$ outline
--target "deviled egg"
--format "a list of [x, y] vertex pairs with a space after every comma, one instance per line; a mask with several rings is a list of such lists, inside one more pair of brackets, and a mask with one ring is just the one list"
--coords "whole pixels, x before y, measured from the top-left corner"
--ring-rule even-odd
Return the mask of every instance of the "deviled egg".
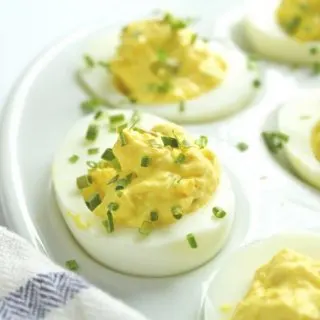
[[162, 17], [132, 22], [105, 40], [105, 44], [98, 47], [94, 46], [88, 49], [85, 61], [90, 62], [78, 72], [80, 81], [93, 97], [97, 98], [107, 105], [117, 108], [129, 108], [134, 104], [135, 108], [153, 113], [177, 122], [184, 122], [201, 121], [225, 116], [244, 107], [251, 101], [260, 85], [256, 69], [249, 68], [247, 58], [234, 48], [217, 41], [210, 41], [202, 38], [188, 27], [191, 21], [179, 19], [168, 13]]
[[264, 56], [277, 60], [294, 63], [314, 63], [319, 69], [320, 57], [320, 24], [319, 20], [320, 8], [320, 3], [316, 0], [269, 0], [267, 1], [252, 1], [245, 19], [245, 27], [246, 33], [255, 51]]
[[163, 276], [181, 273], [199, 266], [214, 257], [227, 240], [234, 218], [234, 195], [227, 175], [216, 156], [207, 146], [207, 139], [204, 135], [196, 139], [188, 135], [183, 128], [154, 116], [125, 110], [120, 113], [115, 111], [106, 112], [98, 111], [95, 116], [89, 115], [78, 121], [67, 135], [55, 157], [53, 165], [53, 183], [59, 207], [73, 235], [85, 250], [93, 257], [105, 265], [121, 272], [145, 276]]
[[221, 268], [214, 276], [209, 284], [205, 300], [205, 320], [258, 320], [280, 320], [284, 319], [297, 320], [303, 319], [310, 320], [317, 320], [320, 316], [319, 310], [320, 306], [320, 276], [319, 272], [320, 264], [320, 236], [315, 233], [298, 233], [278, 235], [244, 247], [232, 254]]
[[294, 169], [300, 177], [316, 187], [320, 189], [320, 90], [318, 89], [313, 90], [311, 89], [303, 92], [284, 104], [279, 111], [278, 118], [278, 126], [280, 131], [288, 136], [288, 140], [284, 145], [284, 149], [288, 158]]

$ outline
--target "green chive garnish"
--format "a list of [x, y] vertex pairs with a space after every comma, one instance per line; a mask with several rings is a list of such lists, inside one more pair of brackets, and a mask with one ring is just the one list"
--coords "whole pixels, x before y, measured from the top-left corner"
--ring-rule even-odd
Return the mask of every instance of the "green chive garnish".
[[318, 52], [318, 48], [316, 47], [311, 47], [309, 51], [311, 55], [316, 55]]
[[95, 141], [98, 135], [99, 131], [99, 130], [98, 126], [94, 124], [90, 124], [87, 130], [86, 135], [86, 140], [91, 141]]
[[148, 87], [149, 90], [153, 92], [159, 93], [160, 94], [164, 94], [169, 92], [172, 88], [171, 82], [165, 81], [159, 84], [155, 83], [151, 83]]
[[130, 121], [130, 128], [136, 127], [134, 126], [141, 120], [141, 116], [139, 111], [135, 110], [132, 114]]
[[103, 154], [102, 154], [101, 158], [107, 161], [111, 161], [115, 159], [115, 156], [112, 149], [111, 148], [107, 148]]
[[191, 37], [190, 45], [191, 44], [192, 46], [196, 41], [198, 36], [196, 36], [198, 35], [194, 33]]
[[108, 210], [112, 212], [117, 211], [119, 207], [119, 204], [115, 202], [110, 202], [108, 205]]
[[153, 221], [157, 221], [158, 219], [158, 212], [156, 211], [151, 211], [150, 214], [150, 220]]
[[186, 158], [186, 156], [182, 153], [180, 153], [177, 157], [174, 162], [177, 164], [183, 164], [185, 162]]
[[213, 207], [212, 211], [214, 216], [217, 218], [221, 219], [225, 217], [227, 213], [221, 208], [219, 207]]
[[69, 260], [65, 262], [65, 264], [66, 268], [72, 271], [77, 271], [79, 268], [79, 266], [76, 260]]
[[98, 163], [94, 161], [86, 161], [87, 166], [92, 169], [94, 169], [98, 167]]
[[94, 119], [97, 120], [98, 120], [102, 118], [104, 113], [102, 113], [104, 112], [100, 110], [96, 112], [94, 116]]
[[86, 113], [89, 113], [95, 111], [96, 108], [101, 105], [101, 103], [98, 99], [94, 98], [82, 102], [81, 105], [82, 110]]
[[302, 18], [300, 16], [296, 16], [287, 23], [285, 28], [288, 33], [291, 34], [295, 33], [297, 30], [302, 21]]
[[101, 199], [98, 193], [95, 193], [87, 202], [86, 200], [86, 204], [90, 211], [94, 211], [95, 208], [101, 204]]
[[170, 26], [173, 31], [178, 31], [178, 30], [186, 28], [192, 21], [193, 23], [193, 19], [188, 18], [186, 19], [180, 19], [175, 17], [171, 14], [170, 13], [166, 13], [164, 16], [162, 21], [166, 23]]
[[195, 139], [195, 144], [201, 149], [205, 148], [206, 147], [208, 142], [208, 138], [205, 136], [200, 136], [196, 141]]
[[79, 159], [79, 156], [75, 154], [73, 155], [67, 160], [72, 164], [76, 163]]
[[143, 156], [141, 159], [141, 164], [140, 162], [141, 167], [148, 167], [151, 163], [152, 159], [151, 158], [147, 156]]
[[179, 104], [179, 112], [184, 112], [185, 110], [185, 101], [180, 101]]
[[89, 156], [90, 155], [94, 155], [99, 153], [99, 148], [89, 148], [88, 151]]
[[83, 176], [78, 177], [76, 181], [78, 189], [83, 189], [90, 186], [92, 182], [91, 177], [87, 175], [83, 175]]
[[107, 184], [108, 185], [109, 185], [116, 182], [119, 178], [119, 175], [118, 174], [111, 179], [110, 180]]
[[173, 206], [171, 209], [172, 214], [174, 218], [178, 220], [182, 218], [182, 214], [183, 212], [181, 206], [177, 205], [178, 206]]
[[110, 63], [102, 61], [98, 61], [98, 65], [104, 68], [109, 71], [110, 71]]
[[316, 75], [320, 73], [320, 63], [319, 62], [315, 62], [313, 65], [313, 74]]
[[243, 152], [247, 150], [248, 149], [248, 145], [247, 144], [243, 142], [239, 142], [236, 146], [241, 152]]
[[119, 135], [121, 146], [123, 146], [127, 145], [127, 140], [125, 135], [123, 131], [121, 131], [120, 130]]
[[85, 63], [88, 68], [93, 68], [95, 66], [95, 62], [92, 57], [87, 54], [83, 56]]
[[197, 248], [197, 243], [195, 238], [193, 234], [192, 233], [188, 233], [186, 237], [189, 244], [192, 249]]
[[126, 119], [125, 118], [124, 114], [117, 114], [109, 116], [109, 120], [110, 124], [114, 124], [117, 123], [122, 122]]
[[120, 179], [118, 179], [116, 183], [115, 190], [117, 191], [122, 190], [129, 184], [128, 179], [124, 178]]
[[157, 56], [159, 61], [163, 63], [165, 63], [168, 57], [167, 52], [165, 50], [161, 49], [160, 48], [157, 52]]
[[261, 85], [261, 81], [259, 79], [255, 79], [252, 84], [254, 88], [259, 88]]
[[140, 227], [139, 229], [139, 233], [146, 236], [150, 234], [152, 232], [153, 226], [151, 222], [149, 221], [144, 221]]
[[178, 140], [175, 138], [167, 136], [162, 136], [161, 139], [164, 145], [165, 146], [169, 146], [173, 148], [178, 148], [179, 146]]
[[112, 212], [108, 211], [107, 214], [107, 220], [102, 221], [103, 226], [105, 227], [108, 233], [112, 233], [114, 230], [114, 225]]
[[271, 132], [263, 132], [262, 135], [263, 138], [265, 143], [268, 148], [272, 153], [276, 153], [281, 149], [282, 149], [285, 143], [288, 142], [289, 138], [289, 136], [281, 132], [273, 132], [269, 131]]

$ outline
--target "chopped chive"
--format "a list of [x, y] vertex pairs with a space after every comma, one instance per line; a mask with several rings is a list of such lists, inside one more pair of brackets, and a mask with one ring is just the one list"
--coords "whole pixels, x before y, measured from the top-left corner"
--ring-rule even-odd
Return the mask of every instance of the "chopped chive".
[[187, 26], [193, 22], [193, 19], [189, 18], [184, 19], [180, 19], [175, 17], [171, 14], [170, 13], [166, 13], [164, 16], [162, 21], [170, 26], [173, 31], [178, 31], [178, 30], [186, 28]]
[[165, 50], [161, 49], [160, 48], [157, 52], [157, 56], [159, 61], [163, 63], [165, 63], [168, 57], [167, 52]]
[[124, 121], [125, 119], [125, 118], [124, 114], [117, 114], [109, 116], [109, 120], [110, 124], [118, 123]]
[[237, 147], [239, 151], [243, 152], [247, 150], [248, 149], [248, 145], [247, 144], [243, 142], [239, 142], [236, 146]]
[[91, 155], [98, 154], [99, 152], [99, 148], [89, 148], [88, 150], [88, 154]]
[[107, 212], [107, 220], [102, 221], [103, 226], [105, 227], [108, 233], [112, 233], [114, 230], [114, 225], [112, 212], [108, 211]]
[[78, 189], [83, 189], [90, 186], [92, 182], [91, 177], [87, 175], [85, 175], [78, 177], [76, 180], [76, 181]]
[[173, 148], [178, 148], [179, 146], [178, 140], [175, 138], [167, 136], [161, 136], [161, 139], [164, 145], [165, 146], [169, 146]]
[[255, 79], [252, 83], [253, 87], [256, 88], [260, 88], [261, 84], [261, 81], [259, 79]]
[[129, 185], [131, 183], [133, 179], [137, 178], [137, 174], [134, 172], [131, 173], [126, 176], [126, 178]]
[[205, 136], [200, 136], [196, 141], [195, 139], [195, 144], [201, 149], [205, 148], [206, 147], [208, 142], [208, 138]]
[[118, 171], [121, 171], [121, 166], [118, 160], [118, 158], [117, 160], [116, 158], [112, 160], [111, 163], [114, 169]]
[[150, 166], [150, 165], [152, 161], [152, 159], [148, 156], [143, 156], [141, 159], [141, 164], [140, 162], [141, 167], [146, 167]]
[[171, 209], [172, 214], [174, 218], [178, 220], [182, 218], [182, 214], [183, 212], [181, 206], [177, 205], [178, 206], [173, 206]]
[[91, 141], [95, 141], [98, 135], [99, 131], [99, 130], [98, 126], [94, 124], [90, 124], [87, 130], [86, 135], [86, 140]]
[[169, 92], [172, 88], [172, 86], [170, 82], [166, 81], [163, 82], [159, 84], [157, 83], [151, 83], [148, 87], [148, 88], [151, 92], [155, 92], [160, 94], [164, 94]]
[[281, 132], [269, 131], [271, 132], [262, 132], [262, 139], [263, 137], [265, 143], [268, 148], [272, 153], [276, 153], [283, 148], [284, 144], [289, 141], [289, 136]]
[[136, 104], [137, 103], [137, 99], [132, 97], [130, 97], [129, 100], [131, 104]]
[[153, 229], [153, 225], [152, 222], [148, 221], [144, 221], [140, 227], [139, 229], [139, 233], [143, 235], [147, 236], [151, 233]]
[[82, 109], [85, 113], [89, 113], [95, 111], [96, 108], [101, 105], [101, 103], [98, 99], [94, 98], [91, 99], [87, 100], [86, 100], [81, 103], [81, 107]]
[[88, 68], [93, 68], [95, 66], [95, 62], [92, 57], [87, 54], [85, 54], [83, 58], [84, 58], [85, 63]]
[[109, 185], [116, 182], [119, 178], [119, 175], [118, 174], [111, 179], [110, 178], [109, 182], [106, 184]]
[[69, 157], [68, 161], [72, 164], [76, 163], [79, 159], [79, 156], [75, 154], [73, 155], [70, 157]]
[[198, 248], [197, 247], [197, 243], [195, 238], [193, 234], [192, 233], [188, 233], [186, 237], [189, 244], [192, 249]]
[[185, 111], [185, 101], [180, 101], [179, 104], [179, 112], [181, 112], [181, 113]]
[[193, 35], [192, 33], [190, 44], [192, 45], [196, 42], [197, 38], [198, 37], [196, 33], [194, 33]]
[[135, 127], [136, 124], [141, 120], [141, 116], [139, 111], [135, 110], [132, 114], [130, 121], [130, 129]]
[[300, 16], [296, 16], [290, 20], [286, 25], [285, 27], [286, 31], [290, 34], [294, 34], [297, 30], [302, 21], [302, 18]]
[[158, 219], [158, 212], [156, 211], [151, 211], [150, 214], [150, 220], [153, 221], [157, 221]]
[[120, 130], [119, 135], [121, 146], [124, 146], [128, 144], [126, 143], [128, 143], [125, 135], [123, 131], [121, 131]]
[[122, 190], [126, 187], [127, 187], [130, 182], [129, 182], [127, 178], [120, 178], [122, 179], [118, 179], [116, 182], [115, 190], [117, 191]]
[[174, 162], [177, 164], [183, 164], [185, 162], [186, 158], [186, 156], [182, 153], [180, 153], [177, 157]]
[[118, 133], [122, 132], [126, 127], [127, 129], [128, 124], [126, 123], [124, 123], [122, 124], [117, 127], [117, 131]]
[[98, 163], [94, 161], [86, 161], [87, 166], [92, 169], [94, 169], [98, 167]]
[[319, 62], [315, 62], [313, 65], [313, 74], [316, 75], [320, 73], [320, 63]]
[[227, 213], [221, 208], [219, 207], [213, 207], [212, 211], [214, 216], [215, 217], [219, 219], [221, 219], [225, 217]]
[[103, 154], [102, 154], [101, 158], [107, 161], [111, 161], [115, 159], [115, 156], [112, 149], [111, 148], [107, 148]]
[[104, 113], [102, 113], [104, 112], [100, 110], [96, 112], [94, 116], [94, 119], [97, 120], [98, 120], [102, 118]]
[[86, 200], [86, 204], [90, 211], [94, 211], [96, 207], [100, 205], [101, 203], [101, 199], [98, 193], [95, 193], [87, 202]]
[[67, 260], [65, 263], [66, 268], [72, 271], [77, 271], [79, 268], [79, 266], [76, 260], [72, 259], [73, 260]]
[[98, 65], [108, 70], [109, 72], [110, 70], [110, 63], [103, 61], [98, 61]]
[[316, 47], [311, 47], [309, 51], [311, 55], [316, 55], [318, 52], [318, 48]]
[[112, 212], [117, 211], [119, 207], [119, 204], [115, 202], [110, 202], [108, 205], [108, 210]]

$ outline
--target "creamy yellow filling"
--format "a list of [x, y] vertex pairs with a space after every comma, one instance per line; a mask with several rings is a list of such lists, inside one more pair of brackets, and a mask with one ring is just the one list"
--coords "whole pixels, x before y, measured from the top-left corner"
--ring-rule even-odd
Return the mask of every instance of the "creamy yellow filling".
[[227, 67], [225, 61], [219, 56], [211, 51], [207, 43], [201, 39], [189, 29], [184, 26], [184, 21], [177, 20], [169, 14], [162, 19], [157, 19], [134, 22], [124, 28], [121, 37], [121, 43], [114, 58], [110, 63], [110, 68], [114, 76], [115, 83], [124, 94], [140, 103], [153, 103], [151, 104], [177, 102], [194, 98], [217, 87], [224, 79]]
[[320, 161], [320, 120], [314, 127], [312, 131], [311, 138], [311, 146], [314, 154], [317, 160]]
[[257, 270], [250, 288], [245, 298], [239, 303], [231, 320], [282, 320], [286, 319], [291, 320], [316, 320], [320, 319], [320, 262], [307, 257], [290, 250], [282, 250], [268, 263]]
[[305, 42], [310, 41], [316, 41], [320, 40], [320, 0], [282, 0], [280, 5], [276, 12], [276, 15], [278, 22], [285, 32], [297, 40]]
[[[119, 138], [112, 149], [117, 161], [121, 168], [117, 170], [105, 160], [98, 167], [89, 171], [93, 183], [81, 192], [86, 201], [95, 193], [99, 193], [102, 203], [94, 210], [94, 214], [103, 219], [106, 218], [109, 204], [116, 203], [118, 208], [113, 215], [114, 224], [129, 227], [140, 227], [144, 221], [150, 221], [150, 212], [157, 212], [158, 220], [154, 222], [154, 226], [168, 225], [177, 221], [177, 216], [189, 214], [204, 206], [212, 196], [218, 185], [220, 173], [217, 157], [208, 148], [198, 146], [184, 131], [181, 127], [172, 124], [156, 125], [151, 131], [138, 131], [131, 129], [123, 129], [126, 145], [122, 145]], [[179, 147], [164, 146], [162, 137], [173, 137], [179, 141]], [[120, 180], [129, 178], [130, 182], [121, 190], [116, 190]], [[144, 157], [149, 157], [149, 163], [147, 167], [140, 165]]]

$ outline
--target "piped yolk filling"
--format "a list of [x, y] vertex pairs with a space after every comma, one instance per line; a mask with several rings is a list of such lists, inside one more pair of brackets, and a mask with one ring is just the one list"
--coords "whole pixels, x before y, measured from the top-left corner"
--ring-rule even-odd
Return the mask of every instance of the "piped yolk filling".
[[224, 79], [227, 69], [225, 61], [219, 56], [211, 51], [207, 43], [186, 27], [188, 25], [182, 20], [178, 20], [167, 13], [163, 19], [144, 20], [132, 23], [123, 29], [121, 37], [121, 43], [114, 58], [110, 63], [110, 69], [114, 77], [114, 82], [120, 91], [133, 100], [143, 104], [171, 103], [183, 101], [197, 97], [217, 87]]
[[[108, 211], [112, 212], [115, 225], [129, 227], [139, 227], [146, 221], [153, 221], [154, 226], [164, 226], [174, 223], [185, 215], [191, 213], [204, 206], [212, 196], [219, 183], [220, 171], [217, 159], [213, 153], [200, 141], [195, 142], [187, 136], [181, 127], [172, 124], [156, 125], [150, 132], [139, 129], [126, 129], [122, 130], [126, 143], [124, 146], [119, 138], [113, 147], [112, 152], [115, 158], [112, 162], [103, 160], [97, 168], [91, 169], [88, 173], [92, 181], [91, 185], [81, 191], [85, 202], [94, 194], [99, 194], [101, 202], [93, 211], [94, 215], [106, 220]], [[118, 162], [114, 168], [114, 161]]]
[[311, 137], [311, 146], [314, 154], [317, 160], [320, 161], [320, 120], [314, 127], [312, 130]]
[[300, 41], [305, 42], [312, 41], [316, 41], [320, 40], [320, 0], [282, 0], [281, 4], [276, 12], [276, 17], [278, 22], [285, 32], [294, 38]]

